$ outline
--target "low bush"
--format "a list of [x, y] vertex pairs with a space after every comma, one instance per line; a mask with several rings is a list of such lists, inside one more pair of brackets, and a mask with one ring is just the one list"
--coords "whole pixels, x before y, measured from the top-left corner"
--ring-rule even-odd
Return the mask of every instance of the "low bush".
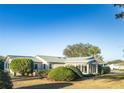
[[13, 85], [11, 81], [11, 79], [9, 75], [7, 75], [9, 74], [1, 70], [0, 71], [0, 89], [11, 89]]
[[48, 74], [48, 79], [54, 80], [57, 81], [68, 81], [75, 80], [77, 75], [76, 75], [74, 71], [66, 67], [58, 67], [56, 68], [51, 70]]
[[72, 66], [65, 66], [68, 68], [72, 70], [77, 74], [77, 78], [82, 78], [83, 76], [82, 72], [76, 67]]
[[47, 78], [48, 74], [51, 70], [51, 69], [47, 70], [42, 70], [37, 72], [39, 73], [37, 73], [39, 78]]
[[103, 73], [103, 74], [107, 74], [110, 73], [111, 70], [109, 66], [104, 66], [106, 67], [102, 67]]

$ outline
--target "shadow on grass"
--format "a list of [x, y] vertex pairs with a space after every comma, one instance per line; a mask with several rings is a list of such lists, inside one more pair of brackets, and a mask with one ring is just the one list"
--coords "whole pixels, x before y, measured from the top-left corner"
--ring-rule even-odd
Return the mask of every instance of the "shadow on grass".
[[22, 77], [16, 77], [12, 78], [12, 80], [13, 82], [18, 81], [24, 81], [31, 80], [40, 79], [37, 77], [33, 77], [29, 76], [25, 77], [24, 76]]
[[65, 87], [68, 86], [72, 85], [72, 83], [49, 83], [47, 84], [41, 84], [29, 86], [22, 87], [16, 88], [19, 89], [60, 89]]

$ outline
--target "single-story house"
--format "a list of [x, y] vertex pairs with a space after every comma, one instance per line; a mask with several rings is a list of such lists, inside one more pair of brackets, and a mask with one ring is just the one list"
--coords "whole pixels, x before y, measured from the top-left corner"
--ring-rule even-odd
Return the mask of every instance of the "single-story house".
[[98, 72], [98, 64], [103, 64], [103, 62], [101, 62], [97, 59], [91, 56], [89, 57], [69, 57], [71, 58], [63, 57], [47, 56], [40, 55], [34, 56], [22, 56], [12, 55], [8, 55], [6, 58], [6, 60], [4, 64], [4, 70], [10, 72], [12, 75], [13, 73], [13, 72], [9, 67], [9, 65], [13, 59], [20, 58], [31, 58], [33, 60], [34, 64], [34, 70], [37, 71], [49, 69], [54, 68], [61, 66], [66, 66], [71, 65], [79, 68], [83, 74], [97, 74]]
[[112, 71], [113, 70], [115, 69], [119, 70], [123, 69], [124, 71], [124, 63], [119, 63], [115, 64], [110, 64], [108, 65]]

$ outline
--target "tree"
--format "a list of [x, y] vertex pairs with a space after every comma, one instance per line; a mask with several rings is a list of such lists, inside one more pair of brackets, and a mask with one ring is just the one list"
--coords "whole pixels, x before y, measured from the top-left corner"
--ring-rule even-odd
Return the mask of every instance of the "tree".
[[8, 89], [12, 88], [13, 84], [12, 84], [10, 76], [9, 77], [8, 73], [4, 72], [5, 71], [0, 70], [0, 89]]
[[4, 64], [5, 58], [2, 56], [0, 56], [0, 69], [3, 70], [4, 70]]
[[15, 73], [19, 73], [23, 76], [26, 74], [27, 75], [31, 73], [33, 73], [33, 66], [34, 68], [32, 59], [24, 58], [19, 58], [12, 60], [12, 62], [10, 64], [10, 69]]
[[93, 46], [90, 48], [89, 49], [90, 54], [94, 56], [95, 58], [96, 55], [101, 53], [101, 51], [98, 47], [94, 46]]
[[[123, 19], [124, 17], [124, 12], [123, 11], [117, 14], [115, 14], [116, 18], [118, 19], [119, 18]], [[115, 8], [117, 6], [120, 8], [124, 8], [124, 4], [114, 4]]]
[[99, 49], [98, 47], [88, 43], [86, 44], [80, 43], [78, 44], [68, 45], [64, 50], [63, 54], [67, 57], [83, 57], [90, 56], [94, 56], [101, 53], [100, 47]]

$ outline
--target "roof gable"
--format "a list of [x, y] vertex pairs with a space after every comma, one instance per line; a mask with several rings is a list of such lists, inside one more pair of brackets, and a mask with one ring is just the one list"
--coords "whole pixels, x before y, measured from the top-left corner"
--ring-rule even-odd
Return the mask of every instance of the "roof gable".
[[67, 58], [65, 62], [77, 62], [86, 63], [95, 61], [95, 59], [94, 58], [90, 56], [91, 57], [73, 57]]
[[33, 60], [35, 62], [40, 62], [42, 61], [32, 56], [26, 56], [14, 55], [8, 55], [6, 56], [10, 58], [10, 59], [23, 58], [29, 58]]
[[50, 56], [38, 55], [37, 56], [43, 59], [48, 62], [53, 62], [64, 63], [66, 59], [65, 57], [60, 57]]

